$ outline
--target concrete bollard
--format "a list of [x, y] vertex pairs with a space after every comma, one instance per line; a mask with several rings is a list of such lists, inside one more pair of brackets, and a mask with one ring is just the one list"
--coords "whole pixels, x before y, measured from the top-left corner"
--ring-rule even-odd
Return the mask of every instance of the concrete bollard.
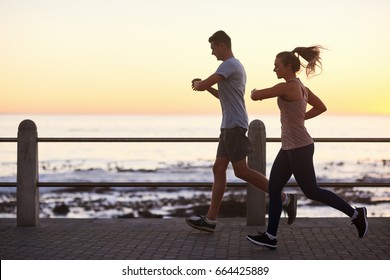
[[[252, 169], [262, 173], [265, 177], [266, 173], [266, 134], [265, 127], [264, 123], [259, 120], [253, 120], [249, 126], [248, 137], [251, 141], [253, 146], [254, 151], [248, 158], [248, 166]], [[266, 203], [266, 193], [258, 189], [254, 186], [248, 183], [247, 186], [247, 226], [261, 225], [265, 225]]]
[[20, 123], [18, 130], [17, 151], [17, 226], [37, 226], [39, 223], [39, 202], [38, 179], [38, 159], [37, 128], [34, 122], [30, 120], [25, 120]]

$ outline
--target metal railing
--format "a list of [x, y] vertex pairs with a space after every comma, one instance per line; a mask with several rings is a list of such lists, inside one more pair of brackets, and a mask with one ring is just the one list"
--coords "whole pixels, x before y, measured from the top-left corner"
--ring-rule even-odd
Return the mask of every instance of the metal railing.
[[[94, 138], [86, 137], [40, 137], [36, 139], [39, 142], [50, 142], [54, 143], [58, 142], [67, 143], [100, 143], [124, 142], [137, 143], [147, 142], [152, 143], [180, 143], [178, 142], [187, 143], [195, 143], [218, 142], [220, 138], [206, 137], [198, 137], [194, 138], [188, 137], [162, 137], [164, 138], [158, 137], [101, 137]], [[365, 137], [359, 138], [323, 138], [315, 138], [314, 136], [313, 140], [317, 143], [386, 143], [390, 143], [390, 138], [369, 138]], [[4, 138], [0, 138], [0, 143], [13, 142], [17, 143], [18, 138], [2, 137]], [[266, 138], [266, 142], [270, 143], [274, 142], [281, 142], [281, 138], [273, 137]]]
[[[36, 226], [39, 222], [39, 203], [38, 188], [43, 187], [205, 187], [210, 186], [210, 182], [40, 182], [38, 168], [38, 143], [84, 143], [88, 142], [93, 143], [152, 143], [201, 143], [218, 142], [219, 138], [174, 138], [176, 137], [168, 138], [123, 138], [101, 137], [97, 138], [81, 137], [52, 137], [38, 138], [37, 128], [34, 122], [30, 120], [25, 120], [19, 125], [18, 138], [0, 138], [0, 142], [16, 142], [18, 146], [17, 157], [17, 182], [0, 182], [0, 187], [17, 187], [17, 226]], [[254, 147], [254, 151], [248, 158], [248, 163], [249, 167], [261, 173], [265, 174], [266, 164], [266, 143], [281, 142], [281, 138], [266, 138], [265, 127], [263, 123], [258, 120], [253, 120], [249, 127], [248, 135]], [[236, 182], [234, 183], [228, 183], [228, 187], [247, 187], [247, 225], [265, 225], [265, 194], [250, 184], [242, 182]], [[316, 143], [390, 143], [390, 138], [313, 138]], [[321, 182], [321, 187], [390, 187], [390, 183], [343, 182], [337, 183]], [[295, 187], [298, 184], [290, 183], [287, 185]]]

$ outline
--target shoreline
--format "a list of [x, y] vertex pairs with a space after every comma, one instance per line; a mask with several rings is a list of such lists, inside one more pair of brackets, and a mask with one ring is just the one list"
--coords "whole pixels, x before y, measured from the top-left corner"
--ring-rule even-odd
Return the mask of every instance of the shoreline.
[[[198, 214], [203, 214], [207, 212], [210, 200], [210, 188], [187, 188], [165, 189], [156, 187], [145, 190], [119, 190], [112, 188], [73, 188], [42, 193], [40, 195], [40, 218], [47, 218], [125, 218], [160, 218], [164, 219], [181, 217], [183, 218]], [[368, 215], [372, 217], [390, 217], [390, 198], [388, 188], [383, 188], [384, 196], [374, 196], [369, 188], [358, 189], [348, 188], [332, 188], [332, 190], [352, 205], [366, 206], [369, 210]], [[223, 218], [246, 217], [246, 189], [228, 189], [225, 193], [219, 216]], [[288, 192], [298, 192], [298, 217], [343, 217], [344, 214], [335, 210], [330, 207], [308, 199], [297, 189], [287, 189]], [[0, 218], [16, 218], [16, 194], [0, 192]]]

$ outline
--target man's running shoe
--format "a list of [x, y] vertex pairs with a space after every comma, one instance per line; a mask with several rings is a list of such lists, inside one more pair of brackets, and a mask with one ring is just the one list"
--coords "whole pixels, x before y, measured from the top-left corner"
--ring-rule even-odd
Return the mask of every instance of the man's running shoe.
[[286, 205], [283, 205], [283, 210], [287, 213], [288, 219], [288, 224], [291, 225], [295, 221], [297, 213], [297, 195], [295, 194], [287, 194], [289, 201], [290, 202]]
[[366, 208], [364, 207], [360, 207], [362, 208], [356, 208], [357, 212], [358, 210], [358, 215], [352, 222], [356, 227], [358, 231], [359, 238], [364, 238], [367, 233], [368, 229], [367, 212]]
[[213, 223], [207, 220], [208, 219], [204, 216], [199, 215], [199, 216], [192, 217], [188, 218], [185, 220], [187, 224], [193, 228], [204, 231], [210, 232], [214, 232], [214, 231], [216, 227], [216, 222]]

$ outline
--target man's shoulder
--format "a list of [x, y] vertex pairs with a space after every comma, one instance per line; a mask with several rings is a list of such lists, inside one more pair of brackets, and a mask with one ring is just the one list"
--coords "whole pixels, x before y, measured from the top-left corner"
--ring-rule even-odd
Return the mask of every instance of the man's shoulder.
[[239, 60], [233, 56], [234, 57], [231, 57], [227, 59], [225, 61], [224, 60], [222, 64], [241, 64]]
[[218, 68], [219, 70], [224, 69], [228, 69], [226, 68], [233, 69], [244, 70], [244, 68], [240, 61], [236, 58], [234, 57], [232, 57], [222, 62]]

